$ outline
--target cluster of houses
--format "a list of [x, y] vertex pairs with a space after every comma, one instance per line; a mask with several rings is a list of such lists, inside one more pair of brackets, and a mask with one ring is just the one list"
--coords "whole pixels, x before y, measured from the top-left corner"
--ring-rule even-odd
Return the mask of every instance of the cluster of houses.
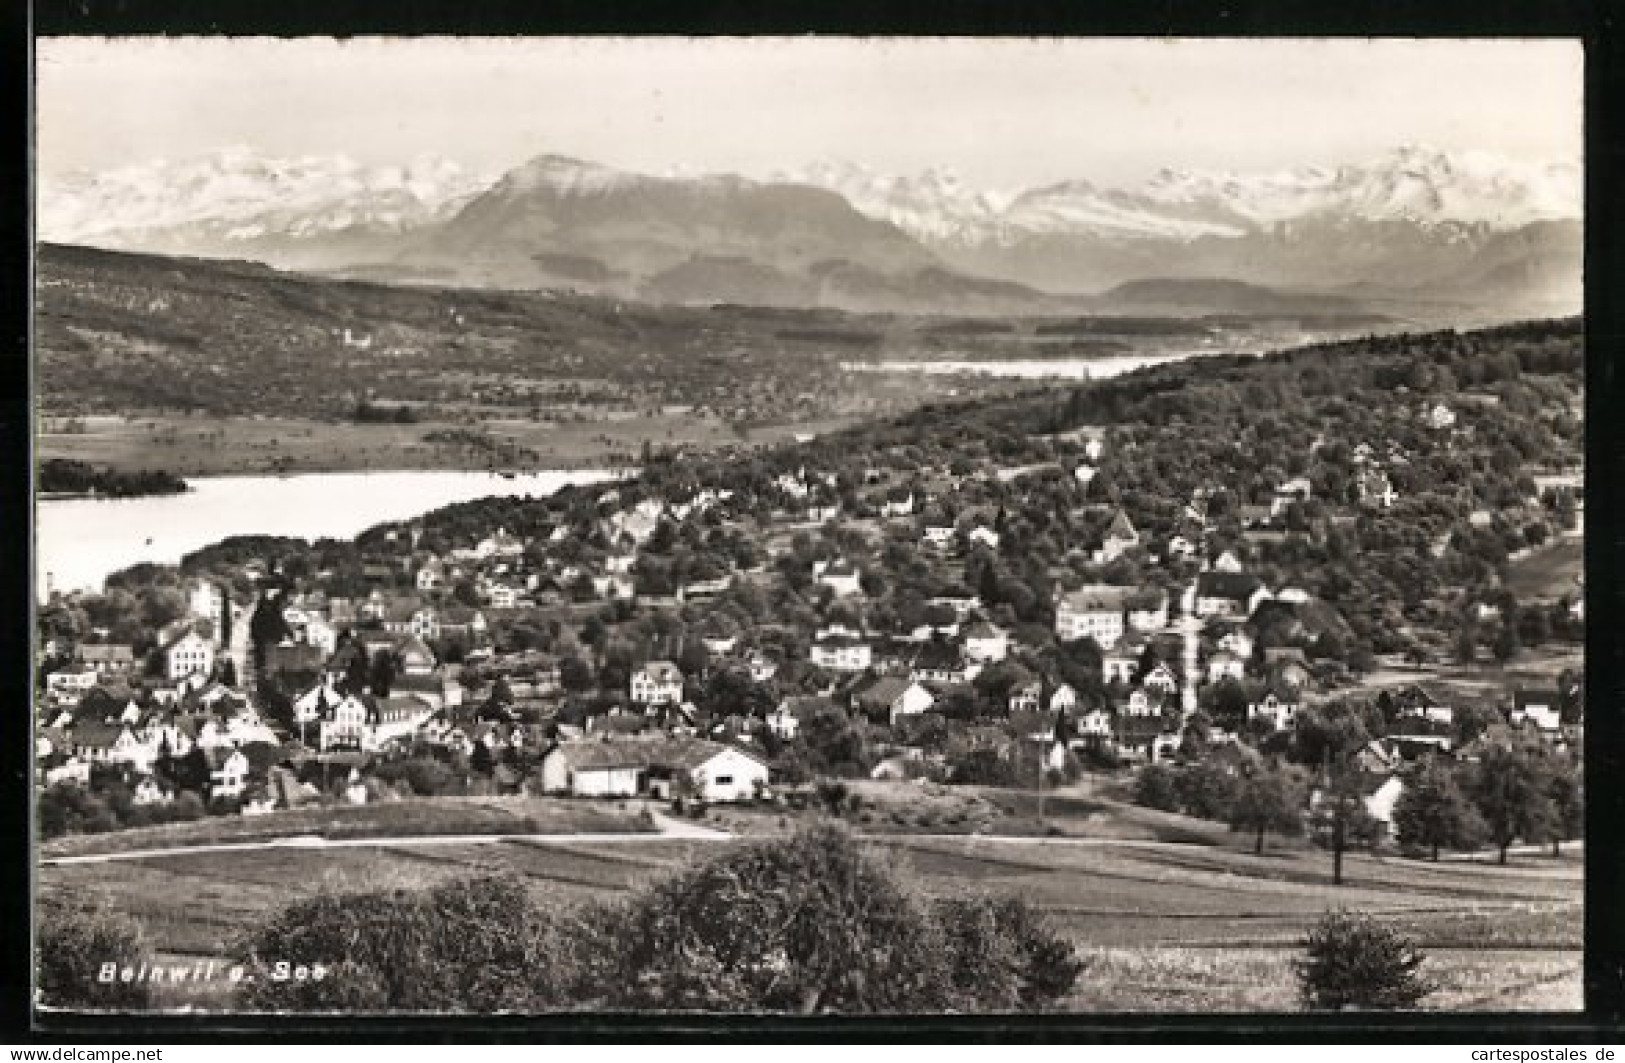
[[[935, 621], [906, 632], [874, 632], [857, 622], [827, 622], [804, 640], [816, 689], [796, 689], [760, 718], [711, 719], [689, 700], [700, 680], [670, 660], [649, 660], [632, 671], [620, 705], [565, 724], [558, 660], [522, 652], [496, 653], [489, 638], [495, 625], [533, 610], [562, 608], [586, 591], [606, 602], [639, 597], [637, 559], [662, 526], [729, 503], [730, 491], [693, 490], [680, 499], [625, 502], [613, 486], [597, 497], [608, 555], [589, 566], [562, 563], [551, 549], [579, 529], [550, 526], [526, 538], [500, 529], [475, 544], [439, 553], [422, 548], [419, 526], [388, 534], [400, 547], [395, 567], [368, 565], [380, 585], [353, 599], [311, 588], [279, 598], [288, 637], [264, 650], [257, 675], [223, 674], [223, 660], [244, 664], [241, 609], [208, 580], [189, 586], [187, 617], [160, 634], [157, 664], [137, 661], [129, 646], [87, 643], [73, 647], [71, 664], [46, 676], [40, 749], [42, 783], [86, 779], [93, 764], [124, 764], [147, 782], [156, 761], [201, 748], [217, 778], [210, 794], [289, 802], [302, 792], [270, 769], [287, 761], [286, 749], [351, 765], [424, 747], [455, 754], [522, 752], [538, 765], [533, 787], [580, 796], [691, 795], [710, 801], [748, 798], [767, 786], [769, 767], [759, 732], [793, 742], [809, 715], [835, 706], [890, 728], [932, 712], [990, 667], [1025, 654], [976, 593], [949, 581], [929, 600]], [[1207, 689], [1231, 682], [1246, 690], [1245, 728], [1259, 735], [1287, 731], [1319, 695], [1314, 666], [1298, 646], [1255, 646], [1256, 620], [1263, 609], [1306, 612], [1316, 605], [1305, 591], [1289, 586], [1273, 590], [1228, 550], [1210, 558], [1209, 494], [1198, 490], [1165, 543], [1166, 560], [1200, 559], [1200, 568], [1185, 587], [1089, 583], [1056, 590], [1053, 632], [1063, 644], [1089, 639], [1099, 647], [1104, 704], [1044, 675], [1019, 681], [1009, 690], [1005, 736], [1052, 746], [1052, 759], [1083, 748], [1127, 761], [1156, 762], [1181, 751]], [[868, 469], [858, 496], [866, 515], [915, 536], [922, 555], [938, 563], [968, 551], [1000, 551], [1005, 513], [985, 506], [948, 513], [941, 502], [965, 477], [934, 469], [907, 478]], [[1437, 701], [1407, 696], [1393, 714], [1401, 726], [1369, 756], [1405, 759], [1421, 748], [1448, 752], [1453, 712]], [[826, 524], [842, 517], [836, 476], [797, 469], [773, 480], [775, 513], [794, 523]], [[1099, 512], [1099, 536], [1083, 551], [1093, 566], [1149, 555], [1150, 543], [1122, 509]], [[719, 632], [704, 639], [713, 667], [736, 667], [763, 684], [784, 666], [752, 641]], [[811, 563], [811, 584], [861, 614], [867, 586], [862, 564], [838, 554]], [[284, 733], [262, 721], [247, 691], [262, 678], [304, 677]], [[1355, 453], [1361, 502], [1388, 507], [1395, 497], [1383, 469], [1406, 459], [1362, 444]], [[1281, 482], [1268, 505], [1242, 506], [1243, 528], [1272, 527], [1314, 491], [1308, 478]], [[1511, 719], [1560, 740], [1570, 739], [1548, 693], [1519, 692]], [[741, 574], [724, 572], [674, 588], [670, 603], [700, 602], [725, 592]], [[1071, 475], [1083, 486], [1093, 481], [1106, 444], [1096, 435]], [[1236, 744], [1239, 734], [1213, 726], [1206, 735], [1212, 749]], [[1448, 431], [1454, 416], [1441, 406], [1424, 412], [1430, 426]], [[455, 662], [439, 660], [433, 646], [451, 638], [462, 646]], [[483, 715], [472, 708], [495, 702], [507, 711]]]

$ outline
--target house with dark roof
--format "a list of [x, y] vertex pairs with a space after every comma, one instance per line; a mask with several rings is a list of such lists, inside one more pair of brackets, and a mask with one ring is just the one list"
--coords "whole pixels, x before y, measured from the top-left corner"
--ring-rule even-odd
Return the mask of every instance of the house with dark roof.
[[1195, 586], [1193, 611], [1196, 616], [1241, 619], [1249, 618], [1259, 603], [1269, 598], [1269, 593], [1257, 577], [1245, 573], [1235, 572], [1208, 571], [1199, 574]]
[[1129, 550], [1140, 545], [1140, 537], [1125, 511], [1117, 510], [1103, 535], [1100, 549], [1095, 552], [1094, 559], [1096, 563], [1110, 563]]
[[1521, 726], [1527, 721], [1543, 732], [1556, 732], [1561, 728], [1560, 693], [1554, 688], [1520, 688], [1513, 691], [1510, 721], [1514, 726]]
[[126, 644], [82, 644], [75, 645], [74, 658], [76, 663], [100, 676], [119, 675], [127, 674], [134, 666], [133, 648]]
[[854, 695], [854, 707], [872, 719], [881, 718], [894, 725], [901, 717], [916, 715], [928, 711], [935, 703], [935, 697], [919, 682], [896, 676], [884, 676], [860, 688]]
[[1269, 722], [1276, 731], [1284, 730], [1294, 722], [1302, 704], [1296, 688], [1280, 683], [1268, 684], [1257, 701], [1250, 703], [1248, 707], [1248, 721], [1261, 719]]

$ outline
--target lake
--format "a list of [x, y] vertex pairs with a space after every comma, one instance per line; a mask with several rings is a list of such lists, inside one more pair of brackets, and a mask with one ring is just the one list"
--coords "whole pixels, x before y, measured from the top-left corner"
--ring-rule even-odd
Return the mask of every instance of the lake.
[[1074, 359], [944, 360], [897, 360], [843, 363], [842, 369], [855, 372], [918, 373], [940, 375], [972, 374], [1021, 379], [1099, 380], [1125, 374], [1142, 368], [1195, 358], [1224, 354], [1249, 353], [1229, 350], [1206, 349], [1197, 351], [1154, 353]]
[[400, 471], [316, 474], [281, 477], [258, 476], [193, 478], [191, 491], [182, 494], [123, 499], [56, 499], [36, 502], [36, 581], [60, 590], [100, 589], [106, 575], [138, 563], [177, 564], [185, 554], [233, 535], [257, 534], [306, 538], [350, 538], [379, 523], [409, 518], [451, 503], [491, 496], [548, 496], [567, 484], [604, 482], [615, 477], [602, 470], [519, 473], [511, 479], [488, 472]]

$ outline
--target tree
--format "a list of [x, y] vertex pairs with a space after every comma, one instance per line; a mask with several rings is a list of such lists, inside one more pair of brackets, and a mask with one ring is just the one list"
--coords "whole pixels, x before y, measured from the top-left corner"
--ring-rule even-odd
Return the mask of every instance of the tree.
[[863, 852], [848, 832], [825, 822], [786, 838], [741, 845], [701, 866], [671, 877], [634, 900], [625, 912], [614, 984], [624, 987], [623, 1007], [660, 1009], [858, 1013], [1039, 1008], [1065, 997], [1082, 968], [1067, 942], [1046, 927], [1029, 907], [1018, 901], [924, 902], [883, 862]]
[[1498, 850], [1498, 862], [1504, 866], [1511, 843], [1520, 838], [1533, 841], [1545, 841], [1556, 822], [1556, 812], [1550, 793], [1549, 777], [1544, 764], [1525, 750], [1492, 746], [1485, 754], [1479, 764], [1471, 795], [1488, 828], [1488, 833]]
[[[328, 1009], [351, 1003], [362, 987], [369, 1010], [471, 1011], [530, 1010], [559, 1006], [566, 996], [572, 950], [559, 942], [563, 928], [535, 904], [522, 882], [499, 875], [450, 881], [418, 893], [389, 889], [352, 893], [325, 892], [292, 904], [238, 943], [233, 951], [255, 977], [242, 982], [242, 1003], [254, 1009], [281, 1010], [298, 1006]], [[325, 978], [303, 984], [269, 978], [266, 964], [289, 957], [326, 969]], [[345, 973], [365, 975], [347, 986]]]
[[1183, 811], [1189, 815], [1221, 822], [1227, 821], [1239, 788], [1236, 779], [1216, 764], [1203, 762], [1185, 768], [1176, 774], [1175, 785]]
[[1422, 768], [1407, 779], [1394, 809], [1394, 822], [1397, 839], [1401, 845], [1430, 849], [1432, 861], [1438, 861], [1441, 848], [1466, 849], [1475, 844], [1483, 832], [1484, 826], [1472, 804], [1461, 791], [1452, 772], [1441, 764], [1435, 764]]
[[387, 648], [380, 648], [373, 656], [368, 676], [368, 686], [373, 696], [381, 698], [388, 697], [395, 677], [395, 663], [393, 655]]
[[[67, 1008], [141, 1008], [148, 1004], [149, 990], [147, 983], [117, 977], [123, 969], [138, 969], [151, 955], [138, 923], [102, 904], [45, 896], [39, 900], [36, 946], [38, 989], [42, 1004]], [[105, 976], [110, 966], [115, 977], [109, 982]]]
[[1135, 802], [1145, 807], [1170, 812], [1178, 812], [1180, 805], [1174, 771], [1166, 766], [1153, 764], [1142, 768], [1136, 780]]
[[834, 705], [816, 710], [802, 725], [798, 737], [808, 752], [814, 770], [824, 774], [847, 776], [858, 776], [866, 773], [870, 765], [870, 752], [862, 731], [845, 711]]
[[1517, 626], [1509, 619], [1499, 627], [1492, 644], [1492, 652], [1498, 662], [1505, 663], [1516, 657], [1522, 648]]
[[1245, 778], [1231, 802], [1229, 821], [1232, 830], [1256, 832], [1255, 853], [1262, 853], [1267, 832], [1274, 831], [1289, 835], [1299, 833], [1302, 828], [1302, 802], [1298, 788], [1293, 779], [1277, 767], [1256, 769]]
[[1583, 829], [1583, 784], [1581, 773], [1571, 763], [1555, 763], [1551, 766], [1547, 793], [1554, 808], [1554, 823], [1550, 834], [1553, 857], [1560, 855], [1560, 845], [1563, 840], [1578, 837]]
[[1375, 921], [1369, 914], [1340, 911], [1327, 913], [1308, 933], [1302, 943], [1306, 954], [1294, 963], [1303, 1003], [1307, 1010], [1410, 1010], [1438, 987], [1420, 971], [1427, 957], [1410, 938]]

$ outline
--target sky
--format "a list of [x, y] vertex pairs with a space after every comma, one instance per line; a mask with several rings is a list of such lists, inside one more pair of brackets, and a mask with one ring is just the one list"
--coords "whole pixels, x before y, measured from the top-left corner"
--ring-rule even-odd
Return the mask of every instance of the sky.
[[1403, 144], [1490, 151], [1533, 162], [1579, 160], [1582, 146], [1582, 51], [1573, 41], [1403, 41], [1002, 39], [460, 39], [77, 38], [39, 40], [36, 53], [36, 160], [41, 176], [198, 155], [237, 145], [278, 156], [345, 154], [363, 163], [388, 164], [436, 154], [492, 175], [544, 153], [569, 155], [639, 172], [735, 172], [756, 177], [836, 158], [902, 174], [947, 167], [978, 187], [1016, 189], [1072, 179], [1131, 186], [1164, 167], [1247, 172], [1364, 161]]

